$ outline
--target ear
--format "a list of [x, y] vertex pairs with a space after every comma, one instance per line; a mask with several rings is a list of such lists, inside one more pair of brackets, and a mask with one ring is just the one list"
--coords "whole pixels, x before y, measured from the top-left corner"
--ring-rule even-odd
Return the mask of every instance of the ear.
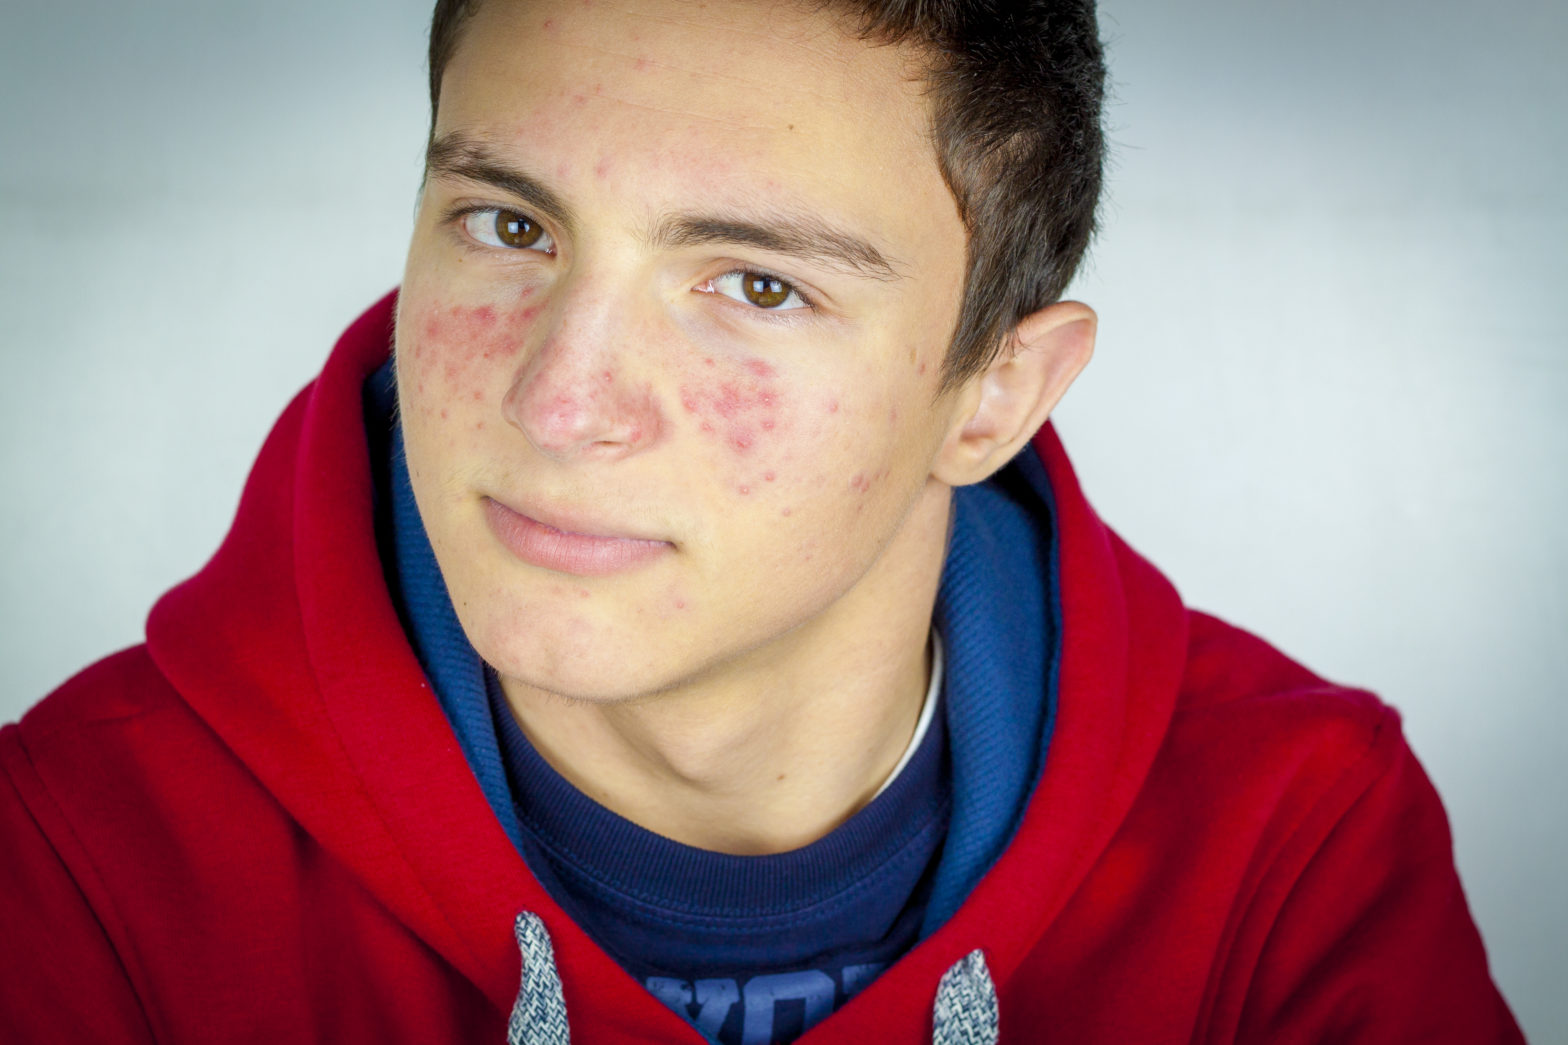
[[969, 485], [986, 479], [1011, 459], [1041, 426], [1092, 355], [1098, 320], [1094, 310], [1079, 302], [1057, 302], [1025, 317], [1013, 330], [1008, 344], [988, 369], [971, 379], [956, 392], [959, 405], [934, 465], [932, 475], [951, 486]]

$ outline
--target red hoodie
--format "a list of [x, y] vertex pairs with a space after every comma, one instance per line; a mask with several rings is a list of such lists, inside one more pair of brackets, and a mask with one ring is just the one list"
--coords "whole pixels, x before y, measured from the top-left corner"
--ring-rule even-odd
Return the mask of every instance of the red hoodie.
[[[230, 533], [208, 566], [161, 599], [149, 617], [146, 643], [92, 665], [0, 734], [0, 1024], [5, 1042], [503, 1042], [524, 969], [512, 928], [520, 911], [536, 912], [550, 933], [574, 1042], [701, 1042], [700, 1036], [599, 949], [545, 894], [501, 830], [422, 675], [392, 606], [376, 550], [361, 383], [388, 355], [391, 297], [350, 327], [318, 378], [289, 405], [260, 452]], [[1248, 634], [1184, 607], [1168, 582], [1094, 516], [1050, 427], [1036, 440], [1056, 495], [1063, 627], [1058, 719], [1045, 769], [1013, 843], [950, 921], [800, 1042], [931, 1042], [933, 998], [944, 973], [978, 948], [999, 1000], [1001, 1042], [1519, 1042], [1522, 1038], [1494, 984], [1457, 878], [1442, 805], [1402, 737], [1397, 715], [1368, 694], [1328, 684]]]

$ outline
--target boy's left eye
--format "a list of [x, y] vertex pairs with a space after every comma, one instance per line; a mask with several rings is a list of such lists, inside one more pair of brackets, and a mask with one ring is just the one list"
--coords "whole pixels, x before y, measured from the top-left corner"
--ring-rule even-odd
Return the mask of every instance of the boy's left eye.
[[812, 307], [792, 284], [768, 273], [753, 271], [737, 270], [712, 279], [697, 288], [700, 291], [720, 294], [767, 311], [788, 311]]

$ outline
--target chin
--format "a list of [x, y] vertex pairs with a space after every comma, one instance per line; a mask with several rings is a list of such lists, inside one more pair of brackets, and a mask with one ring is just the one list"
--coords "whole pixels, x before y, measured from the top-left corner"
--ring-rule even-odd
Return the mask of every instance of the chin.
[[558, 634], [556, 628], [537, 628], [519, 632], [497, 628], [492, 634], [474, 636], [476, 650], [505, 680], [576, 702], [615, 705], [670, 688], [681, 676], [676, 666], [654, 662], [647, 654], [648, 649], [670, 649], [667, 638], [608, 628], [577, 629], [569, 639]]

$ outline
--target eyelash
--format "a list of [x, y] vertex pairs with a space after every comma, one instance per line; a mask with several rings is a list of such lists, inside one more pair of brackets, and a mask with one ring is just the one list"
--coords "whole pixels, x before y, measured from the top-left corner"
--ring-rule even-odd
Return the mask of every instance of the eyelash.
[[[789, 321], [801, 318], [798, 314], [815, 314], [819, 310], [814, 298], [794, 280], [756, 265], [729, 269], [698, 284], [708, 287], [707, 293], [714, 293], [742, 305], [748, 311], [768, 316], [775, 321]], [[801, 307], [790, 309], [769, 309], [747, 303], [712, 289], [715, 282], [732, 276], [757, 277], [782, 283], [799, 299]], [[469, 218], [482, 214], [513, 214], [530, 222], [539, 223], [526, 212], [503, 206], [477, 203], [454, 206], [445, 215], [445, 223], [455, 227], [470, 241], [477, 238], [467, 227]], [[541, 237], [549, 239], [550, 245], [545, 251], [529, 247], [499, 246], [482, 242], [475, 244], [480, 249], [510, 252], [529, 252], [555, 256], [554, 236], [541, 228]]]

